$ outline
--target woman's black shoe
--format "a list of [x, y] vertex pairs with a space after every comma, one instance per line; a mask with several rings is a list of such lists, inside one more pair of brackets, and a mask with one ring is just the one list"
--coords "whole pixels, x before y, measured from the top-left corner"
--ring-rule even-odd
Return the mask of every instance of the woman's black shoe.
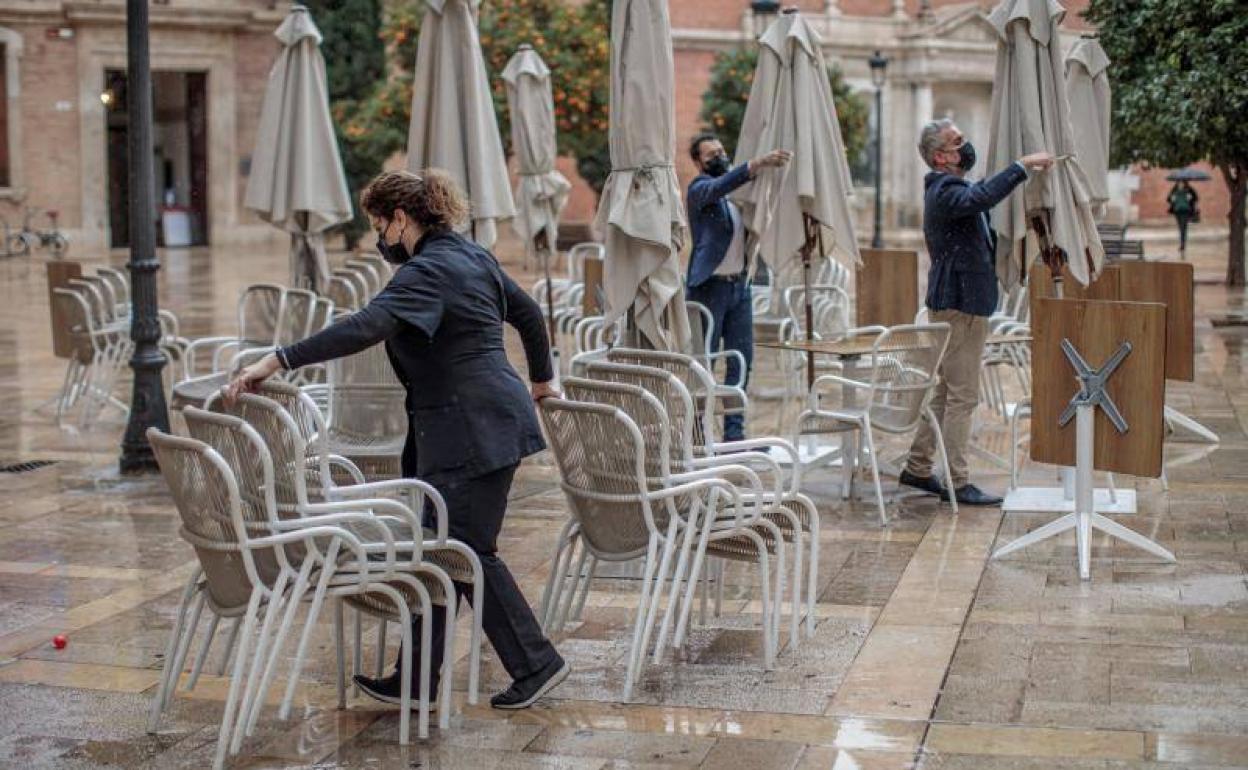
[[548, 693], [564, 681], [570, 673], [571, 667], [559, 657], [556, 660], [538, 672], [515, 682], [505, 691], [494, 696], [491, 700], [491, 706], [497, 709], [509, 709], [516, 710], [526, 708]]
[[[402, 683], [400, 671], [396, 671], [390, 675], [382, 678], [372, 678], [361, 675], [354, 675], [353, 680], [363, 693], [381, 702], [396, 706], [401, 704], [401, 689]], [[431, 678], [430, 685], [431, 711], [436, 709], [438, 682], [436, 678]], [[413, 682], [411, 692], [414, 704], [419, 696], [419, 682]]]

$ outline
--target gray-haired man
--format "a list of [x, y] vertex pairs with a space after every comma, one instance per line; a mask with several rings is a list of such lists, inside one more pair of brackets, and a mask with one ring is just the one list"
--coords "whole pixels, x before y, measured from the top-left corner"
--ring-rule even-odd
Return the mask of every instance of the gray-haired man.
[[[975, 163], [975, 149], [951, 120], [930, 121], [921, 131], [918, 150], [932, 171], [925, 178], [924, 235], [931, 262], [926, 300], [932, 321], [948, 323], [952, 331], [931, 408], [942, 428], [957, 502], [966, 505], [996, 505], [1002, 501], [970, 483], [967, 455], [973, 413], [978, 404], [978, 389], [983, 350], [988, 330], [987, 320], [997, 306], [998, 292], [994, 257], [996, 241], [986, 213], [1026, 180], [1029, 171], [1046, 169], [1053, 164], [1053, 157], [1045, 152], [1026, 156], [994, 176], [974, 184], [963, 179]], [[925, 422], [920, 427], [899, 482], [944, 497], [948, 494], [932, 475], [936, 445], [934, 429]]]

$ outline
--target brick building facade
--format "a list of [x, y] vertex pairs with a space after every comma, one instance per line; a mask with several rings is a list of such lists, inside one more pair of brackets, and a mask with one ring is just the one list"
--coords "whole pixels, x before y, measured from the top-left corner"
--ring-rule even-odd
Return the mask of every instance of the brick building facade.
[[[54, 2], [47, 0], [8, 0], [0, 5], [0, 56], [4, 63], [0, 144], [0, 219], [17, 227], [29, 208], [35, 225], [47, 224], [43, 211], [56, 210], [77, 251], [97, 251], [112, 245], [123, 245], [128, 233], [118, 230], [126, 215], [125, 82], [126, 50], [124, 1]], [[154, 84], [155, 136], [159, 199], [191, 214], [196, 241], [220, 244], [270, 237], [271, 229], [242, 208], [247, 158], [251, 154], [266, 77], [278, 49], [273, 33], [286, 8], [269, 0], [196, 0], [182, 3], [154, 2], [151, 11], [151, 56]]]
[[[8, 0], [0, 4], [0, 219], [16, 228], [27, 210], [35, 212], [34, 224], [47, 222], [39, 212], [55, 208], [78, 251], [125, 245], [125, 25], [123, 0]], [[154, 70], [158, 199], [190, 215], [194, 241], [218, 245], [273, 238], [274, 232], [241, 207], [266, 77], [278, 49], [272, 34], [288, 5], [277, 0], [162, 0], [151, 6], [151, 57]], [[918, 127], [933, 116], [950, 116], [985, 144], [996, 41], [982, 14], [992, 3], [931, 0], [797, 0], [823, 37], [828, 57], [838, 62], [852, 86], [873, 95], [867, 58], [878, 48], [890, 59], [884, 93], [884, 187], [887, 228], [914, 228], [920, 221], [922, 168], [913, 146]], [[670, 3], [676, 72], [677, 163], [683, 182], [694, 172], [682, 147], [699, 128], [698, 112], [716, 51], [751, 43], [755, 33], [748, 0], [674, 0]], [[1165, 218], [1164, 171], [1116, 174], [1122, 209], [1137, 219]], [[1228, 205], [1225, 189], [1215, 174], [1215, 182], [1201, 187], [1205, 222], [1223, 222]], [[564, 220], [584, 223], [592, 218], [596, 201], [587, 187], [579, 183]], [[1079, 32], [1085, 0], [1064, 0], [1069, 9], [1064, 40], [1068, 45]], [[874, 192], [867, 174], [855, 198], [865, 234]], [[560, 164], [570, 179], [576, 176], [567, 158]]]

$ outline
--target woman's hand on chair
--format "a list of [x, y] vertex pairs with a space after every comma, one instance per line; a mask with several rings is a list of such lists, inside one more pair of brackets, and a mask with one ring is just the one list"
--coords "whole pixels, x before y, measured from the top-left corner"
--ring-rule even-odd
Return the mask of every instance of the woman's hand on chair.
[[254, 392], [261, 383], [281, 369], [281, 363], [275, 354], [269, 353], [258, 361], [244, 368], [224, 389], [223, 396], [227, 405], [232, 406], [240, 394]]
[[531, 387], [532, 398], [535, 403], [549, 397], [558, 398], [562, 396], [555, 386], [553, 380], [542, 383], [533, 383]]

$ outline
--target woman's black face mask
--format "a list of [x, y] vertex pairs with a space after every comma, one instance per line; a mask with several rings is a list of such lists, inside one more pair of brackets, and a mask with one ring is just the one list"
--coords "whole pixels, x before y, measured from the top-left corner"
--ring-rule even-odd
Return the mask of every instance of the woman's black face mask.
[[398, 239], [394, 244], [387, 243], [385, 236], [393, 220], [379, 234], [377, 242], [377, 249], [384, 260], [390, 264], [401, 265], [407, 262], [411, 256], [401, 239], [406, 228], [400, 231]]
[[704, 164], [704, 169], [706, 173], [714, 177], [719, 177], [727, 173], [730, 169], [730, 162], [726, 154], [721, 153], [712, 158]]

